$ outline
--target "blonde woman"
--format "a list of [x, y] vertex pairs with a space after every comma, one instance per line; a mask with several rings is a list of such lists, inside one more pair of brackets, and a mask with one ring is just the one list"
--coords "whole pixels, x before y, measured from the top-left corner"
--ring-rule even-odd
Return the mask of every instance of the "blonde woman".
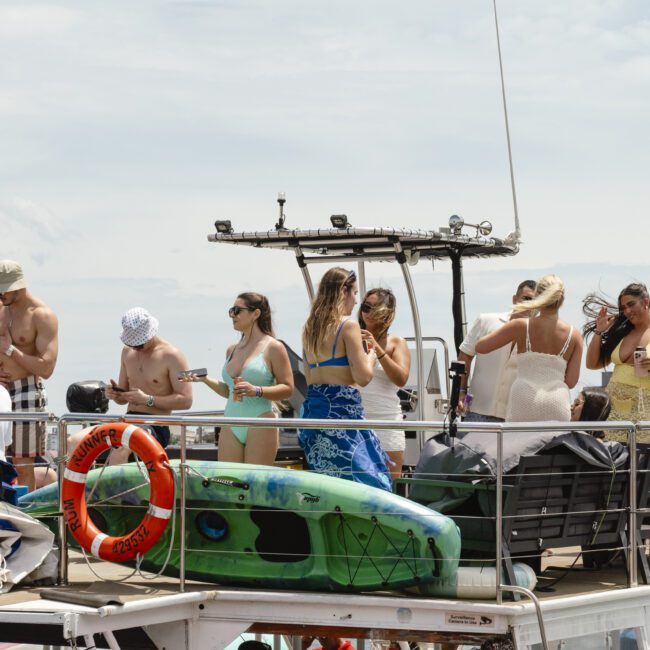
[[[373, 288], [366, 292], [360, 306], [358, 316], [362, 337], [366, 341], [373, 368], [373, 379], [365, 386], [360, 388], [366, 419], [403, 421], [403, 415], [397, 389], [403, 387], [408, 379], [410, 368], [410, 353], [405, 339], [389, 332], [395, 317], [396, 299], [391, 289]], [[375, 430], [382, 447], [391, 461], [391, 478], [395, 479], [400, 477], [404, 460], [405, 442], [405, 430]]]
[[583, 345], [582, 337], [576, 329], [559, 319], [559, 310], [565, 299], [565, 285], [557, 275], [544, 276], [537, 284], [536, 295], [531, 301], [514, 305], [511, 312], [529, 311], [538, 315], [530, 318], [512, 320], [494, 332], [479, 339], [476, 345], [477, 353], [488, 353], [505, 345], [515, 344], [519, 352], [517, 356], [517, 376], [511, 388], [505, 421], [569, 421], [571, 417], [571, 402], [569, 390], [576, 385], [579, 377]]
[[[301, 417], [313, 419], [338, 419], [363, 420], [364, 413], [358, 385], [363, 386], [369, 383], [373, 375], [372, 364], [363, 347], [360, 326], [350, 318], [358, 292], [355, 272], [336, 267], [326, 272], [321, 281], [303, 332], [304, 366], [308, 387], [307, 395], [302, 408]], [[383, 453], [375, 433], [366, 429], [314, 429], [300, 428], [299, 440], [311, 470], [389, 490], [391, 482]]]

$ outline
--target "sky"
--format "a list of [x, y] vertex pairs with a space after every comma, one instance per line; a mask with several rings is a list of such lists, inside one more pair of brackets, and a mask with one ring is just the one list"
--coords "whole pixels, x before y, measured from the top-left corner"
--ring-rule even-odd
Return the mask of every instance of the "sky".
[[[329, 1], [282, 0], [68, 1], [1, 0], [0, 15], [0, 257], [21, 261], [33, 292], [52, 306], [60, 320], [60, 358], [49, 387], [51, 411], [65, 412], [65, 388], [74, 381], [118, 376], [120, 317], [130, 306], [145, 306], [161, 320], [160, 334], [184, 351], [192, 367], [206, 366], [218, 376], [226, 346], [235, 340], [226, 311], [240, 291], [255, 290], [269, 295], [279, 336], [297, 348], [307, 308], [306, 294], [292, 254], [207, 243], [215, 219], [230, 218], [236, 230], [267, 230], [277, 221], [277, 192], [285, 192], [288, 227], [328, 226], [330, 214], [346, 213], [354, 226], [374, 225], [437, 229], [456, 213], [472, 223], [490, 219], [497, 237], [513, 230], [513, 211], [491, 0]], [[556, 271], [568, 285], [564, 318], [581, 327], [580, 300], [588, 292], [599, 288], [614, 296], [631, 280], [650, 280], [647, 263], [650, 78], [650, 5], [644, 0], [498, 0], [498, 8], [514, 166], [523, 242], [518, 256], [466, 262], [467, 315], [504, 310], [518, 281]], [[451, 337], [449, 264], [413, 267], [425, 334]], [[394, 331], [413, 333], [398, 268], [382, 263], [368, 268], [369, 281], [396, 289], [400, 308]], [[196, 386], [194, 407], [203, 411], [223, 404], [205, 386]], [[598, 379], [585, 371], [583, 383]]]

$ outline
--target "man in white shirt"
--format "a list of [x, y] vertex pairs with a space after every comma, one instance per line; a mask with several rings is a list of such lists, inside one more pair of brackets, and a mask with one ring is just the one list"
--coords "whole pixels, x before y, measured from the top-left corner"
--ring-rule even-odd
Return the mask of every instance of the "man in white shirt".
[[[494, 331], [510, 320], [512, 316], [510, 312], [482, 314], [476, 319], [461, 345], [458, 360], [465, 363], [466, 372], [461, 378], [461, 389], [458, 412], [466, 422], [504, 422], [510, 387], [515, 377], [515, 369], [514, 360], [510, 362], [511, 352], [510, 346], [505, 346], [487, 354], [482, 354], [476, 361], [469, 384], [472, 396], [471, 411], [466, 414], [463, 405], [466, 394], [469, 375], [476, 352], [475, 345], [479, 338]], [[530, 300], [536, 295], [536, 281], [527, 280], [520, 283], [512, 299], [513, 304]], [[525, 312], [517, 315], [517, 317], [526, 316]]]

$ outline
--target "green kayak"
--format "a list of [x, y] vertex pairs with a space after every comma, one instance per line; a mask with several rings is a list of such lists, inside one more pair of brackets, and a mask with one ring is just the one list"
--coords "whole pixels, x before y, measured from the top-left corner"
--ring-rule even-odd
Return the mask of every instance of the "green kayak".
[[[189, 461], [186, 488], [186, 577], [192, 579], [230, 585], [298, 589], [362, 591], [400, 588], [425, 584], [455, 576], [460, 552], [460, 533], [452, 520], [421, 505], [382, 490], [349, 481], [307, 472], [262, 466], [200, 461]], [[110, 537], [122, 536], [137, 528], [149, 504], [149, 487], [144, 466], [133, 463], [92, 470], [88, 475], [86, 493], [89, 514], [97, 526]], [[145, 555], [141, 567], [156, 572], [165, 564], [171, 542], [173, 551], [162, 573], [178, 577], [180, 527], [179, 508], [179, 462], [171, 461], [176, 477], [176, 510], [161, 538]], [[20, 498], [20, 507], [32, 516], [40, 517], [55, 530], [56, 520], [50, 516], [58, 511], [58, 486], [51, 485]]]

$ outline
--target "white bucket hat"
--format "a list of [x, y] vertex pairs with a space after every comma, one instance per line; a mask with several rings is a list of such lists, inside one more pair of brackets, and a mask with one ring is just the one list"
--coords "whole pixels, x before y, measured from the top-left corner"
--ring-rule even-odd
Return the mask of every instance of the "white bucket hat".
[[16, 261], [6, 259], [4, 260], [0, 260], [0, 293], [3, 293], [25, 288], [28, 286], [24, 276], [22, 268]]
[[145, 344], [157, 334], [159, 325], [159, 321], [149, 313], [146, 309], [139, 307], [134, 307], [126, 312], [123, 316], [121, 321], [123, 330], [120, 338], [124, 344], [130, 347], [135, 347]]

